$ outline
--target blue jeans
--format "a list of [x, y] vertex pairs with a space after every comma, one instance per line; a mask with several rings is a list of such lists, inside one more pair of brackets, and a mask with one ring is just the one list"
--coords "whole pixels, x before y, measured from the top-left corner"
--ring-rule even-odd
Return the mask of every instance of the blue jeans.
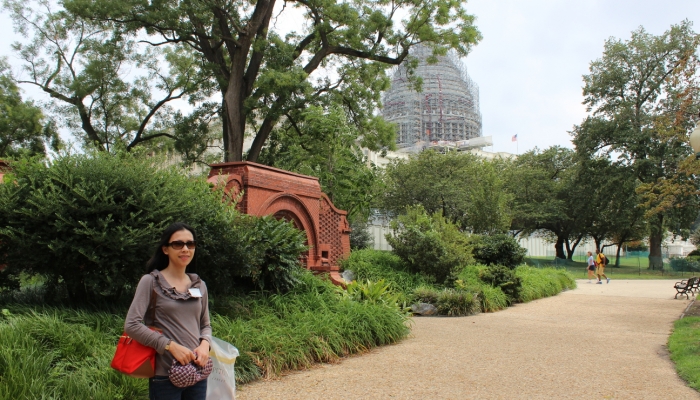
[[180, 388], [173, 385], [167, 376], [156, 376], [149, 379], [149, 400], [206, 400], [207, 383], [206, 379], [197, 383], [191, 387]]

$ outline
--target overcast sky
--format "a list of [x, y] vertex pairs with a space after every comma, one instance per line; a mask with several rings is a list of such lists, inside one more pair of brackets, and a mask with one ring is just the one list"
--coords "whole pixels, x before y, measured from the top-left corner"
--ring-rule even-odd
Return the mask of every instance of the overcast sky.
[[[601, 57], [605, 40], [611, 37], [629, 39], [631, 31], [643, 26], [648, 32], [659, 35], [684, 19], [693, 20], [695, 32], [700, 31], [700, 0], [584, 0], [580, 1], [562, 0], [469, 0], [467, 10], [478, 18], [476, 23], [484, 38], [465, 60], [470, 76], [479, 85], [484, 136], [493, 136], [494, 144], [492, 151], [523, 152], [536, 147], [544, 148], [554, 145], [572, 147], [569, 132], [586, 117], [586, 112], [582, 102], [582, 75], [588, 73], [589, 62]], [[517, 134], [517, 143], [511, 140]]]
[[[574, 125], [580, 123], [586, 114], [582, 101], [582, 75], [587, 73], [589, 62], [602, 56], [604, 41], [610, 37], [628, 39], [631, 31], [643, 25], [652, 34], [661, 34], [671, 26], [685, 19], [695, 22], [695, 30], [700, 31], [700, 0], [694, 0], [529, 0], [470, 0], [467, 4], [468, 12], [478, 17], [476, 23], [484, 38], [465, 60], [470, 76], [479, 86], [484, 135], [493, 136], [494, 146], [485, 150], [521, 153], [535, 147], [545, 148], [554, 145], [572, 147], [569, 133]], [[6, 14], [0, 14], [0, 55], [10, 56], [10, 62], [16, 65], [17, 60], [11, 53], [11, 43], [18, 39], [12, 30], [10, 21]], [[41, 92], [26, 89], [25, 97], [42, 96]], [[512, 142], [512, 136], [517, 134], [517, 142]]]

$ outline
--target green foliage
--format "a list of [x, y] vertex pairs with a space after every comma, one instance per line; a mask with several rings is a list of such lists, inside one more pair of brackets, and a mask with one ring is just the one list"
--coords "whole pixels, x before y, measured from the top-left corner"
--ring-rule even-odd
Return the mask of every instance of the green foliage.
[[[242, 160], [244, 134], [252, 128], [256, 131], [252, 146], [247, 156], [249, 161], [257, 161], [263, 146], [277, 123], [312, 104], [338, 104], [351, 114], [353, 122], [361, 131], [363, 146], [373, 145], [377, 148], [387, 142], [388, 124], [373, 114], [388, 83], [387, 70], [405, 60], [415, 67], [409, 55], [410, 47], [425, 42], [437, 54], [445, 54], [450, 48], [463, 57], [481, 37], [474, 25], [474, 17], [469, 15], [461, 2], [453, 0], [435, 0], [418, 3], [399, 3], [387, 8], [386, 4], [364, 0], [351, 3], [334, 1], [322, 2], [294, 2], [274, 13], [275, 2], [229, 2], [213, 6], [205, 1], [163, 2], [154, 7], [137, 0], [115, 2], [106, 0], [70, 0], [63, 3], [68, 10], [88, 20], [97, 20], [112, 23], [117, 30], [148, 37], [153, 43], [168, 42], [187, 49], [196, 49], [204, 63], [203, 75], [217, 84], [222, 98], [223, 136], [227, 161]], [[271, 18], [297, 19], [295, 31], [282, 33]], [[322, 67], [327, 73], [320, 77], [313, 72]]]
[[[576, 246], [584, 236], [582, 220], [596, 210], [586, 206], [587, 193], [581, 190], [576, 178], [578, 165], [573, 150], [556, 146], [543, 150], [535, 149], [519, 156], [507, 170], [507, 189], [513, 196], [513, 218], [512, 229], [525, 234], [540, 233], [555, 243], [556, 258], [566, 258], [572, 256]], [[569, 253], [565, 253], [565, 243], [569, 243]]]
[[517, 301], [523, 302], [527, 302], [541, 298], [555, 295], [564, 290], [572, 289], [576, 288], [576, 283], [573, 277], [565, 270], [552, 268], [537, 268], [525, 266], [520, 266], [515, 269], [515, 274], [521, 281], [521, 285], [520, 296]]
[[350, 224], [351, 231], [350, 234], [350, 244], [351, 250], [358, 250], [369, 249], [373, 247], [373, 238], [369, 229], [367, 221], [351, 221]]
[[650, 268], [662, 269], [661, 254], [662, 235], [669, 229], [677, 230], [689, 228], [697, 216], [698, 182], [687, 160], [693, 154], [686, 138], [694, 126], [698, 110], [698, 50], [700, 36], [693, 31], [691, 21], [685, 20], [658, 36], [650, 34], [642, 27], [632, 32], [629, 40], [611, 38], [606, 41], [602, 57], [590, 63], [590, 74], [584, 75], [584, 101], [590, 114], [573, 132], [578, 155], [587, 160], [597, 155], [608, 158], [629, 169], [639, 183], [636, 189], [641, 198], [639, 207], [649, 221], [650, 235]]
[[444, 282], [458, 267], [466, 265], [472, 261], [471, 252], [467, 237], [458, 231], [457, 227], [438, 214], [429, 215], [422, 206], [409, 207], [406, 214], [400, 216], [390, 224], [394, 233], [387, 236], [387, 240], [392, 247], [395, 254], [399, 256], [413, 273], [421, 273], [435, 278], [437, 282]]
[[0, 58], [0, 157], [9, 158], [17, 158], [24, 156], [46, 155], [47, 144], [54, 150], [58, 150], [61, 144], [58, 134], [52, 122], [46, 120], [40, 108], [30, 101], [22, 101], [19, 89], [9, 73], [9, 65], [5, 58]]
[[116, 342], [123, 329], [123, 317], [103, 312], [87, 312], [48, 308], [37, 310], [10, 308], [0, 320], [0, 398], [14, 399], [33, 398], [66, 399], [70, 398], [117, 399], [146, 398], [148, 394], [147, 381], [130, 378], [115, 371], [108, 367], [114, 352]]
[[191, 270], [200, 274], [207, 282], [211, 293], [228, 293], [248, 280], [260, 287], [285, 290], [294, 284], [294, 269], [299, 269], [297, 261], [304, 249], [304, 236], [287, 224], [267, 218], [259, 219], [239, 214], [226, 202], [221, 191], [213, 191], [203, 179], [190, 179], [177, 170], [153, 168], [151, 160], [140, 160], [128, 155], [113, 156], [103, 153], [94, 155], [60, 156], [47, 165], [27, 161], [13, 163], [12, 184], [0, 185], [0, 261], [8, 266], [0, 275], [5, 286], [15, 286], [21, 273], [45, 275], [48, 289], [66, 288], [71, 300], [77, 303], [117, 298], [131, 290], [145, 271], [145, 263], [150, 257], [163, 229], [173, 221], [187, 221], [198, 234], [199, 245]]
[[502, 292], [506, 295], [509, 303], [517, 302], [520, 298], [520, 294], [522, 289], [522, 283], [521, 278], [517, 276], [516, 272], [512, 269], [501, 265], [492, 265], [482, 270], [479, 277], [481, 281], [490, 285], [490, 286], [500, 288]]
[[468, 291], [475, 294], [479, 299], [482, 312], [495, 312], [507, 308], [510, 303], [508, 297], [499, 287], [494, 287], [482, 281], [479, 277], [486, 268], [482, 266], [467, 266], [459, 274], [455, 284], [455, 288]]
[[391, 292], [400, 293], [399, 303], [409, 302], [411, 294], [414, 288], [423, 285], [427, 285], [431, 280], [426, 276], [409, 272], [407, 267], [403, 261], [392, 252], [366, 249], [362, 250], [352, 251], [349, 257], [340, 261], [342, 269], [352, 271], [358, 281], [363, 281], [367, 280], [374, 281], [384, 280], [391, 285]]
[[512, 196], [506, 191], [503, 171], [506, 165], [502, 160], [489, 161], [472, 154], [451, 152], [447, 154], [442, 154], [432, 151], [424, 151], [407, 161], [401, 161], [387, 166], [385, 176], [385, 194], [381, 206], [395, 214], [402, 214], [412, 207], [420, 205], [430, 214], [442, 214], [447, 220], [456, 225], [462, 230], [485, 234], [506, 232], [511, 223], [511, 214], [508, 207]]
[[674, 363], [679, 376], [687, 382], [689, 386], [700, 391], [700, 317], [685, 317], [674, 322], [674, 329], [668, 340], [668, 347], [671, 359]]
[[480, 236], [474, 235], [470, 237], [472, 243], [474, 247], [473, 252], [474, 259], [478, 262], [485, 265], [501, 265], [513, 269], [517, 266], [523, 263], [527, 250], [519, 245], [517, 241], [511, 235], [503, 234], [487, 235]]
[[373, 304], [383, 304], [388, 306], [399, 307], [399, 302], [400, 296], [391, 292], [391, 284], [387, 282], [383, 279], [374, 282], [367, 280], [360, 282], [354, 281], [347, 285], [346, 289], [338, 288], [342, 295], [354, 301], [363, 302], [367, 302]]
[[[236, 363], [236, 377], [239, 384], [265, 377], [274, 377], [285, 371], [308, 367], [317, 362], [332, 362], [351, 354], [364, 352], [377, 346], [395, 343], [408, 335], [407, 317], [393, 308], [380, 304], [360, 303], [344, 299], [337, 294], [334, 286], [307, 273], [300, 275], [301, 283], [287, 294], [257, 294], [253, 296], [218, 298], [212, 312], [213, 335], [234, 344], [241, 354]], [[130, 378], [109, 368], [118, 336], [122, 333], [126, 308], [109, 311], [79, 311], [62, 308], [28, 308], [4, 303], [0, 317], [0, 399], [139, 399], [148, 397], [148, 380]]]
[[417, 302], [428, 303], [434, 305], [437, 309], [439, 315], [452, 316], [464, 316], [478, 313], [481, 309], [478, 300], [478, 294], [474, 294], [467, 291], [448, 288], [441, 290], [426, 286], [415, 288], [413, 295]]
[[679, 271], [690, 272], [688, 271], [699, 272], [700, 270], [700, 254], [694, 254], [691, 251], [686, 257], [682, 258], [672, 258], [670, 261], [670, 266], [673, 271]]
[[[150, 151], [167, 151], [188, 146], [186, 155], [191, 159], [194, 153], [202, 154], [211, 138], [208, 134], [208, 123], [216, 113], [209, 104], [199, 105], [211, 92], [212, 86], [200, 68], [199, 60], [189, 48], [165, 45], [154, 47], [141, 41], [142, 37], [114, 29], [107, 25], [80, 18], [55, 5], [48, 7], [43, 0], [32, 1], [4, 0], [3, 7], [12, 19], [14, 27], [23, 34], [23, 40], [14, 46], [28, 78], [20, 82], [38, 87], [47, 95], [50, 112], [87, 147], [112, 152], [146, 145]], [[169, 105], [178, 100], [186, 100], [196, 110], [186, 116]]]
[[291, 222], [279, 221], [270, 215], [255, 219], [255, 223], [248, 234], [255, 245], [252, 249], [252, 262], [246, 275], [250, 277], [255, 285], [261, 289], [274, 289], [278, 291], [288, 291], [298, 283], [298, 275], [302, 268], [299, 258], [302, 253], [308, 250], [308, 246], [305, 245], [306, 237], [305, 233], [295, 228]]
[[352, 301], [339, 296], [335, 287], [327, 281], [323, 281], [306, 272], [300, 276], [301, 283], [287, 294], [266, 294], [254, 297], [232, 297], [219, 302], [213, 309], [217, 313], [212, 320], [213, 334], [233, 344], [242, 352], [235, 365], [238, 383], [248, 382], [263, 377], [273, 377], [285, 371], [309, 367], [316, 362], [332, 362], [351, 354], [360, 353], [379, 346], [397, 342], [408, 335], [407, 317], [392, 306], [388, 306], [380, 302], [376, 303]]
[[[369, 217], [370, 207], [376, 196], [379, 170], [374, 166], [368, 164], [359, 143], [362, 134], [358, 128], [350, 122], [346, 112], [339, 106], [335, 105], [327, 109], [317, 106], [302, 109], [292, 118], [289, 114], [286, 124], [272, 133], [267, 145], [261, 154], [259, 162], [293, 172], [317, 177], [323, 191], [337, 207], [348, 212], [349, 221], [365, 220]], [[393, 135], [385, 145], [393, 146]]]

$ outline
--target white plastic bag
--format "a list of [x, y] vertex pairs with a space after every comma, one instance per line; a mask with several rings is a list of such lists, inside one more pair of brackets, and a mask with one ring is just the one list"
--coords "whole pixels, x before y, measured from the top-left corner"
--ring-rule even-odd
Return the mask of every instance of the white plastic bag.
[[206, 398], [210, 400], [235, 400], [235, 373], [234, 371], [235, 361], [239, 354], [238, 350], [231, 344], [215, 337], [212, 337], [212, 342], [210, 348], [210, 357], [213, 363], [213, 369], [207, 380], [207, 389]]

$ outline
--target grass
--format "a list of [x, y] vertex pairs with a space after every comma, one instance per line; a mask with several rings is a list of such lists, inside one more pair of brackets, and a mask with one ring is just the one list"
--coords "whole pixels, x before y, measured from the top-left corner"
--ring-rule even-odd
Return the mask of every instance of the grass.
[[[333, 362], [344, 356], [401, 340], [409, 334], [408, 318], [396, 308], [384, 305], [355, 302], [339, 295], [333, 285], [306, 273], [301, 276], [302, 283], [291, 292], [283, 295], [260, 293], [250, 296], [215, 299], [212, 308], [213, 335], [236, 345], [241, 354], [236, 363], [236, 379], [239, 384], [265, 377], [273, 377], [287, 370], [305, 368], [317, 362]], [[109, 312], [3, 303], [0, 318], [0, 399], [147, 399], [147, 380], [129, 378], [109, 368], [118, 336], [122, 333], [126, 309]]]
[[525, 266], [516, 267], [515, 274], [522, 279], [522, 283], [519, 302], [527, 302], [545, 297], [553, 296], [563, 291], [576, 288], [576, 283], [571, 274], [561, 269], [551, 268], [537, 268]]
[[[671, 279], [686, 278], [691, 276], [698, 275], [698, 272], [686, 272], [667, 270], [648, 270], [648, 258], [620, 258], [620, 267], [608, 266], [605, 271], [607, 276], [613, 279]], [[526, 264], [530, 266], [541, 267], [551, 267], [564, 269], [572, 274], [577, 279], [587, 279], [586, 261], [573, 261], [557, 259], [553, 259], [550, 257], [526, 257]], [[614, 257], [610, 257], [611, 263], [614, 263]]]
[[700, 391], [700, 317], [687, 317], [676, 321], [674, 324], [674, 330], [668, 341], [668, 346], [671, 358], [674, 362], [679, 376], [688, 382], [688, 385]]

